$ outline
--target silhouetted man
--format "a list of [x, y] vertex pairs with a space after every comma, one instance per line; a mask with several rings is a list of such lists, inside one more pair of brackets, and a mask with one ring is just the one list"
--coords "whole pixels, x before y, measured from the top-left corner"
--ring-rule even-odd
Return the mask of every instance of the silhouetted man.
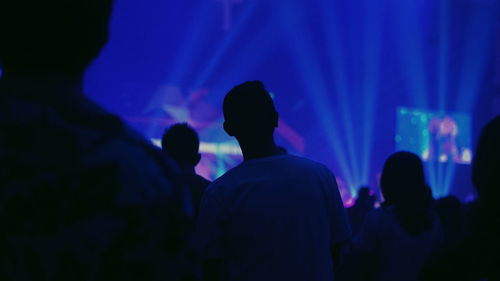
[[112, 6], [112, 0], [29, 0], [25, 1], [1, 0], [0, 5], [0, 62], [3, 72], [0, 82], [0, 219], [2, 226], [0, 233], [0, 280], [172, 280], [177, 273], [174, 262], [186, 215], [178, 186], [173, 184], [173, 171], [164, 160], [161, 153], [124, 125], [120, 119], [106, 112], [82, 94], [82, 78], [85, 68], [98, 55], [108, 38], [108, 23]]
[[232, 89], [225, 97], [223, 107], [225, 121], [224, 128], [229, 135], [237, 138], [243, 152], [244, 162], [228, 172], [208, 187], [201, 204], [198, 223], [200, 255], [204, 262], [205, 276], [210, 280], [236, 280], [240, 281], [291, 280], [334, 280], [332, 251], [337, 245], [350, 237], [350, 229], [334, 176], [325, 166], [306, 159], [285, 154], [275, 144], [273, 134], [278, 124], [278, 116], [271, 98], [261, 82], [256, 81], [242, 84]]
[[199, 148], [200, 144], [197, 132], [186, 123], [180, 123], [172, 126], [165, 131], [162, 138], [162, 145], [163, 151], [175, 160], [181, 170], [184, 182], [189, 186], [196, 214], [201, 200], [206, 187], [211, 183], [201, 176], [196, 174], [195, 169], [201, 159], [201, 155], [199, 152]]

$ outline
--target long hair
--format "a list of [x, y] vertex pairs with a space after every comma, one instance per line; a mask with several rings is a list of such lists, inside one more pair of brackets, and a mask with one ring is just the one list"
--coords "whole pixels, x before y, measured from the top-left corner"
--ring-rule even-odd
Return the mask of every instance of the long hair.
[[421, 159], [415, 154], [408, 152], [397, 152], [390, 156], [385, 163], [381, 179], [381, 187], [386, 206], [394, 206], [398, 223], [411, 235], [417, 235], [432, 227], [432, 219], [429, 211], [432, 203], [432, 197], [427, 189], [425, 179], [423, 165]]

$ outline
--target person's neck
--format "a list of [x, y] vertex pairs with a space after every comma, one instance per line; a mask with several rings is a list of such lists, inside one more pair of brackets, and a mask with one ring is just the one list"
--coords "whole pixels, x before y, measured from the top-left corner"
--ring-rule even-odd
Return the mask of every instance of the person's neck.
[[253, 142], [249, 142], [238, 140], [243, 154], [244, 161], [274, 156], [282, 154], [275, 143], [272, 137], [265, 141], [261, 141], [258, 143]]
[[177, 162], [180, 169], [183, 174], [195, 174], [195, 167], [191, 164], [179, 162]]
[[54, 93], [63, 92], [67, 92], [82, 93], [83, 77], [83, 73], [77, 73], [49, 72], [23, 73], [4, 71], [0, 80], [5, 87], [14, 89], [21, 94], [24, 93], [49, 91]]

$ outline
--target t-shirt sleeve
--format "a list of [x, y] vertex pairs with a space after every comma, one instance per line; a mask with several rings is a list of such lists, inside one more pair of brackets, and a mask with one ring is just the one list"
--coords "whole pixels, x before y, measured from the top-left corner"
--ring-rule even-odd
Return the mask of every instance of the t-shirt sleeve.
[[335, 244], [341, 243], [347, 240], [351, 237], [351, 229], [350, 225], [345, 208], [344, 207], [335, 177], [329, 170], [327, 170], [328, 180], [328, 188], [330, 192], [331, 196], [330, 197], [331, 203], [329, 204], [331, 208], [330, 212], [331, 222], [331, 229], [330, 227], [332, 245]]
[[203, 260], [222, 258], [223, 252], [223, 219], [224, 217], [222, 195], [218, 192], [219, 187], [216, 182], [208, 187], [202, 199], [199, 211], [196, 230], [196, 238], [197, 242], [196, 245], [199, 257]]

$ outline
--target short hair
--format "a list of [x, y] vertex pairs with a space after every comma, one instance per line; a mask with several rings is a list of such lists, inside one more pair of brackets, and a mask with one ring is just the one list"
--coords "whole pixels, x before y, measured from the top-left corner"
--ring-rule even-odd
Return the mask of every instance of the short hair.
[[102, 47], [106, 44], [108, 37], [108, 24], [114, 0], [27, 0], [23, 1], [15, 0], [1, 0], [0, 5], [0, 63], [4, 69], [19, 72], [29, 72], [52, 71], [68, 73], [73, 72], [82, 72], [92, 60], [97, 57]]
[[168, 154], [172, 156], [175, 160], [180, 161], [190, 161], [199, 154], [199, 138], [197, 132], [190, 126], [186, 123], [179, 123], [173, 125], [167, 129], [164, 133], [162, 137], [162, 149]]
[[224, 98], [223, 106], [223, 110], [225, 121], [228, 122], [240, 125], [270, 126], [276, 112], [273, 100], [261, 81], [249, 81], [232, 88]]

